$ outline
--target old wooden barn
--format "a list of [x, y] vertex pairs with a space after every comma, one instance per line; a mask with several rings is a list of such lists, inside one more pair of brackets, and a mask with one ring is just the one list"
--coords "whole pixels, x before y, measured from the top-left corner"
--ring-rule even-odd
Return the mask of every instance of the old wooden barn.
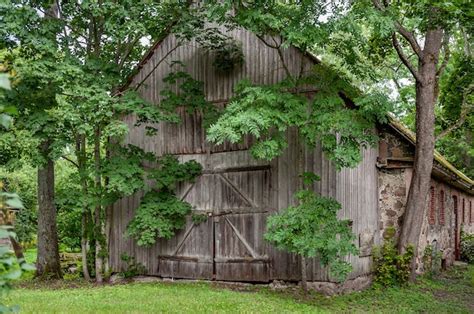
[[[163, 123], [156, 125], [158, 133], [153, 137], [146, 136], [144, 126], [134, 127], [136, 117], [130, 116], [124, 118], [131, 130], [126, 141], [158, 155], [173, 154], [183, 161], [195, 159], [203, 166], [204, 172], [195, 182], [180, 186], [178, 194], [193, 206], [194, 211], [208, 214], [207, 221], [195, 225], [189, 217], [186, 227], [170, 240], [161, 240], [149, 249], [138, 246], [133, 239], [124, 236], [127, 225], [132, 218], [140, 200], [141, 194], [121, 200], [108, 213], [109, 264], [114, 273], [127, 267], [120, 257], [123, 253], [132, 256], [146, 268], [146, 274], [164, 277], [253, 282], [268, 282], [273, 280], [300, 281], [300, 263], [298, 257], [276, 249], [263, 240], [267, 216], [294, 203], [293, 194], [297, 190], [299, 149], [298, 136], [294, 131], [287, 132], [289, 146], [281, 157], [270, 162], [253, 159], [248, 151], [253, 139], [249, 138], [239, 144], [210, 145], [206, 140], [201, 118], [198, 114], [189, 114], [181, 110], [181, 124]], [[368, 283], [371, 270], [371, 249], [374, 244], [379, 244], [385, 227], [397, 224], [397, 219], [403, 211], [414, 142], [392, 123], [380, 129], [382, 145], [363, 151], [363, 160], [357, 168], [338, 171], [325, 157], [320, 148], [302, 152], [306, 170], [320, 174], [322, 180], [314, 186], [320, 194], [335, 197], [342, 205], [340, 216], [353, 220], [353, 231], [357, 236], [361, 255], [348, 257], [354, 268], [348, 282], [357, 282], [358, 288]], [[310, 71], [317, 59], [293, 47], [282, 49], [281, 53], [265, 44], [255, 35], [244, 29], [236, 29], [227, 33], [242, 44], [245, 61], [241, 68], [228, 73], [220, 73], [212, 66], [214, 55], [193, 42], [179, 46], [176, 37], [171, 34], [156, 44], [138, 65], [138, 72], [129, 83], [134, 86], [140, 83], [139, 92], [148, 102], [159, 103], [161, 99], [162, 80], [171, 70], [169, 64], [176, 59], [184, 63], [186, 71], [194, 78], [203, 82], [207, 99], [217, 106], [223, 106], [230, 98], [236, 84], [245, 77], [256, 84], [272, 84], [280, 81], [286, 77], [283, 61], [290, 72], [296, 74], [300, 71]], [[436, 166], [443, 170], [434, 176], [472, 204], [473, 182], [446, 165], [437, 162]], [[332, 281], [327, 271], [320, 266], [317, 260], [310, 260], [308, 267], [308, 280], [319, 284]], [[407, 152], [397, 149], [397, 145], [405, 147]], [[455, 247], [450, 237], [448, 246]], [[448, 224], [454, 229], [454, 222]]]

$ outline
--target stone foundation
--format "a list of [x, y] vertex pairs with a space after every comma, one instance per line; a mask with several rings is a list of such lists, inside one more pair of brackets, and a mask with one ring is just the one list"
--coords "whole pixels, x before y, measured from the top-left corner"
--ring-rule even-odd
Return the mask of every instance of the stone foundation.
[[372, 284], [372, 276], [362, 276], [353, 279], [349, 279], [342, 283], [326, 282], [308, 282], [308, 287], [322, 293], [326, 295], [335, 295], [349, 293], [366, 289]]
[[[153, 276], [137, 276], [130, 278], [124, 278], [118, 274], [114, 274], [109, 278], [109, 283], [114, 284], [120, 284], [134, 282], [141, 283], [164, 282], [196, 283], [205, 282], [220, 285], [224, 287], [228, 286], [245, 288], [258, 286], [263, 287], [268, 287], [273, 290], [282, 290], [298, 288], [299, 283], [276, 280], [268, 284], [222, 281], [197, 280], [164, 278]], [[356, 291], [367, 289], [372, 283], [372, 276], [368, 275], [369, 276], [361, 276], [353, 279], [349, 279], [342, 283], [315, 281], [307, 283], [309, 289], [314, 290], [328, 296], [350, 293]]]

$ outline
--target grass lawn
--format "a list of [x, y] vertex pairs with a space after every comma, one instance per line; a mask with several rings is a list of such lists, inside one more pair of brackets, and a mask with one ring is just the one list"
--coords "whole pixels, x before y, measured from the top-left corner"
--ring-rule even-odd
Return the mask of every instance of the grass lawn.
[[34, 264], [36, 261], [37, 253], [37, 249], [35, 248], [29, 248], [31, 249], [27, 249], [24, 253], [24, 256], [27, 263]]
[[302, 296], [299, 291], [274, 292], [265, 287], [244, 287], [237, 290], [211, 283], [169, 283], [165, 282], [98, 286], [81, 281], [66, 281], [43, 283], [31, 281], [22, 282], [7, 298], [8, 304], [20, 304], [21, 313], [150, 313], [154, 312], [181, 313], [185, 312], [196, 313], [223, 312], [256, 313], [283, 313], [296, 312], [307, 313], [330, 312], [334, 313], [347, 312], [377, 312], [398, 313], [402, 312], [457, 313], [474, 313], [474, 266], [465, 267], [456, 267], [434, 279], [422, 278], [417, 285], [412, 285], [402, 288], [372, 289], [341, 296], [327, 297], [314, 293], [308, 296]]

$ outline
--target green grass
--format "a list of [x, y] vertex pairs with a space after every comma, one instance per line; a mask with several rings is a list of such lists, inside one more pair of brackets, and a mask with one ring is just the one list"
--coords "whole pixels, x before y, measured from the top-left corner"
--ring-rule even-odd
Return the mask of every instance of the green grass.
[[324, 313], [359, 312], [412, 313], [418, 312], [441, 313], [474, 313], [474, 287], [471, 282], [474, 271], [474, 265], [467, 268], [454, 268], [436, 278], [423, 278], [415, 285], [399, 288], [371, 289], [342, 296], [326, 297], [316, 293], [304, 297], [297, 289], [283, 292], [272, 292], [268, 288], [256, 287], [241, 288], [239, 291], [209, 283], [148, 283], [105, 286], [100, 287], [83, 281], [70, 281], [39, 283], [33, 281], [25, 282], [10, 294], [7, 300], [9, 304], [19, 304], [22, 313], [153, 313], [159, 312], [174, 313], [188, 312], [193, 313], [236, 312], [241, 313]]
[[29, 248], [31, 249], [27, 249], [24, 253], [25, 259], [27, 263], [31, 264], [35, 264], [36, 260], [37, 253], [37, 249], [35, 248]]

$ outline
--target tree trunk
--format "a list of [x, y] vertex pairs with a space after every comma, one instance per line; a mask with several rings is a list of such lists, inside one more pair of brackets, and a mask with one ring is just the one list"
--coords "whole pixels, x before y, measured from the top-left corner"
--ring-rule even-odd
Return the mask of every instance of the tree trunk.
[[21, 245], [17, 240], [15, 237], [11, 236], [9, 238], [14, 251], [14, 253], [20, 266], [24, 264], [26, 262], [24, 256], [23, 249]]
[[88, 219], [86, 218], [88, 217], [86, 209], [84, 209], [82, 213], [81, 224], [82, 222], [81, 231], [81, 253], [82, 261], [83, 275], [85, 280], [90, 280], [90, 275], [88, 267], [88, 262], [87, 255], [89, 248], [89, 242], [87, 232]]
[[[84, 198], [81, 220], [81, 255], [82, 261], [83, 275], [85, 280], [90, 280], [90, 274], [88, 266], [88, 260], [87, 255], [89, 248], [88, 226], [91, 222], [91, 219], [89, 217], [89, 208], [85, 199]], [[76, 138], [76, 156], [78, 164], [78, 169], [83, 195], [86, 196], [88, 195], [87, 181], [86, 166], [86, 142], [85, 135], [79, 134]]]
[[[57, 228], [56, 221], [56, 210], [54, 202], [54, 164], [52, 160], [46, 157], [47, 162], [38, 168], [38, 246], [38, 251], [36, 269], [36, 277], [51, 279], [52, 278], [62, 278], [61, 271], [59, 254]], [[41, 146], [41, 150], [43, 156], [48, 156], [50, 142], [44, 142]]]
[[434, 133], [434, 124], [435, 118], [434, 109], [437, 98], [437, 79], [436, 75], [437, 69], [438, 59], [442, 43], [443, 33], [442, 29], [431, 29], [426, 32], [424, 49], [419, 60], [418, 72], [421, 79], [416, 85], [416, 142], [414, 164], [414, 169], [409, 191], [399, 242], [399, 249], [400, 253], [406, 252], [407, 246], [413, 245], [415, 254], [412, 261], [410, 278], [413, 282], [416, 276], [416, 260], [418, 244], [425, 212], [426, 202], [429, 189], [433, 162], [435, 140]]
[[100, 171], [100, 140], [101, 132], [98, 126], [95, 131], [94, 146], [94, 152], [95, 176], [95, 191], [99, 197], [98, 200], [98, 204], [96, 204], [94, 212], [94, 227], [96, 239], [95, 244], [95, 252], [96, 282], [101, 283], [103, 282], [103, 253], [102, 255], [103, 232], [101, 214], [102, 207], [100, 198], [102, 187]]
[[308, 292], [307, 279], [307, 262], [305, 256], [301, 255], [301, 281], [302, 287], [305, 292]]
[[[304, 163], [304, 142], [303, 144], [300, 136], [299, 150], [298, 155], [298, 170], [300, 177], [298, 181], [298, 189], [301, 190], [305, 188], [304, 183], [304, 179], [303, 175], [305, 170]], [[306, 258], [304, 255], [300, 255], [301, 259], [301, 283], [302, 287], [305, 292], [308, 292], [307, 279], [307, 263]]]

